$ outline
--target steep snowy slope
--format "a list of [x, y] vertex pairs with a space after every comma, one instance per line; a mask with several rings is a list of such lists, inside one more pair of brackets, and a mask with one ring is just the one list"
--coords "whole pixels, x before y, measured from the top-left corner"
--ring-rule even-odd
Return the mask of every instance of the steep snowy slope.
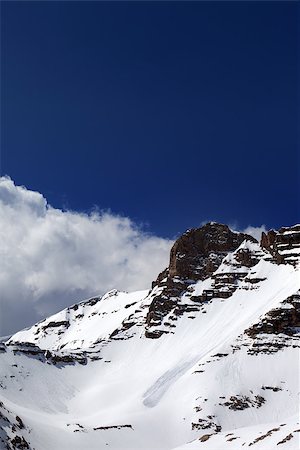
[[73, 306], [11, 337], [0, 349], [0, 449], [26, 448], [38, 450], [129, 449], [185, 450], [202, 449], [298, 449], [300, 428], [298, 415], [299, 393], [300, 297], [300, 225], [263, 235], [261, 245], [249, 236], [231, 232], [225, 225], [210, 223], [199, 229], [190, 230], [177, 240], [171, 252], [169, 266], [154, 283], [151, 290], [132, 293], [113, 291], [100, 298], [91, 299]]

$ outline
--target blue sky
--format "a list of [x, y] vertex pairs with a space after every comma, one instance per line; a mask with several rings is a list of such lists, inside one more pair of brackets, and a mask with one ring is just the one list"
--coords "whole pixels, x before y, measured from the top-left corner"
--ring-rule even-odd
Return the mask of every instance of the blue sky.
[[1, 45], [2, 49], [1, 82], [2, 105], [1, 118], [1, 153], [2, 175], [7, 174], [18, 184], [42, 193], [54, 207], [88, 212], [95, 205], [129, 217], [157, 235], [172, 238], [176, 234], [207, 220], [235, 223], [241, 228], [264, 223], [269, 228], [298, 222], [299, 190], [297, 148], [297, 55], [297, 2], [27, 2], [20, 2], [1, 2]]

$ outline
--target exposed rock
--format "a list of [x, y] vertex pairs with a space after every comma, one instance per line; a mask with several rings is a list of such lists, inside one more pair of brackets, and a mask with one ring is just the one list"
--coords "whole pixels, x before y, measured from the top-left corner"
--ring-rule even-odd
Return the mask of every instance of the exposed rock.
[[133, 429], [132, 425], [126, 424], [125, 425], [121, 425], [105, 426], [94, 427], [93, 430], [95, 431], [100, 430], [104, 431], [112, 429], [118, 429], [118, 430], [126, 428]]
[[6, 347], [5, 343], [1, 342], [0, 343], [0, 353], [5, 353], [6, 351]]
[[203, 430], [210, 429], [214, 430], [215, 433], [219, 433], [222, 429], [222, 427], [213, 421], [214, 416], [207, 416], [207, 418], [205, 419], [201, 419], [203, 418], [198, 419], [198, 422], [194, 422], [190, 425], [192, 425], [192, 430]]
[[297, 293], [289, 297], [282, 303], [282, 307], [276, 308], [271, 310], [263, 317], [261, 321], [255, 324], [249, 328], [245, 331], [251, 338], [255, 338], [259, 334], [285, 334], [289, 336], [293, 335], [298, 333], [298, 329], [300, 326], [300, 292]]
[[208, 440], [213, 434], [204, 434], [206, 435], [203, 435], [198, 439], [202, 442], [204, 442]]
[[83, 352], [77, 353], [60, 353], [52, 351], [46, 350], [45, 355], [46, 361], [55, 365], [73, 365], [77, 363], [83, 365], [87, 364], [87, 360], [86, 356]]
[[200, 228], [189, 230], [180, 237], [174, 244], [171, 250], [170, 256], [169, 273], [169, 277], [178, 277], [182, 279], [190, 279], [195, 280], [204, 279], [217, 269], [225, 255], [229, 252], [236, 250], [244, 240], [256, 241], [253, 237], [242, 233], [236, 233], [230, 230], [227, 225], [215, 223], [209, 223]]
[[24, 437], [16, 436], [11, 440], [10, 444], [11, 444], [13, 449], [23, 450], [28, 449], [30, 449], [28, 442], [26, 441]]
[[258, 395], [255, 395], [252, 399], [248, 396], [242, 395], [244, 396], [238, 395], [236, 396], [231, 396], [228, 401], [222, 404], [219, 405], [222, 405], [227, 406], [229, 409], [237, 411], [246, 409], [251, 407], [255, 407], [257, 408], [261, 407], [264, 402], [265, 404], [265, 400], [262, 396]]
[[11, 450], [33, 450], [23, 435], [22, 437], [22, 432], [25, 431], [27, 435], [31, 430], [25, 426], [24, 422], [19, 416], [15, 416], [4, 404], [4, 403], [0, 401], [0, 448]]
[[[146, 320], [147, 329], [146, 333], [146, 337], [159, 337], [164, 333], [155, 331], [155, 335], [149, 328], [150, 327], [161, 325], [164, 317], [172, 311], [176, 316], [180, 316], [186, 311], [186, 307], [179, 304], [178, 300], [189, 285], [199, 280], [203, 280], [209, 277], [219, 266], [224, 258], [228, 253], [237, 249], [244, 240], [253, 242], [257, 242], [253, 237], [243, 233], [238, 233], [231, 231], [227, 225], [215, 223], [208, 223], [202, 227], [189, 230], [176, 240], [170, 252], [170, 258], [169, 267], [159, 274], [157, 280], [153, 282], [152, 287], [158, 287], [162, 288], [154, 298], [150, 305]], [[254, 265], [257, 261], [247, 249], [239, 255], [241, 261], [246, 261], [247, 267]], [[216, 296], [223, 298], [228, 298], [232, 293], [235, 288], [224, 290], [216, 289]], [[210, 292], [206, 291], [203, 298], [192, 297], [193, 301], [198, 302], [206, 301], [214, 296], [214, 291]], [[232, 274], [229, 277], [231, 286], [235, 283], [236, 279]]]
[[43, 326], [42, 327], [43, 330], [45, 330], [49, 328], [54, 328], [63, 326], [64, 327], [68, 328], [70, 325], [69, 321], [60, 321], [56, 322], [52, 321], [47, 324]]
[[281, 429], [277, 427], [278, 428], [274, 428], [270, 430], [266, 433], [258, 437], [252, 442], [248, 445], [251, 446], [267, 438], [268, 437], [269, 437], [275, 432], [279, 431]]
[[283, 444], [290, 440], [294, 437], [292, 433], [290, 433], [290, 434], [286, 436], [283, 440], [277, 443], [277, 445]]
[[16, 420], [18, 424], [18, 426], [21, 430], [22, 429], [24, 428], [24, 424], [22, 420], [19, 416], [16, 416]]
[[291, 227], [282, 227], [277, 231], [271, 230], [266, 233], [263, 232], [260, 244], [262, 248], [268, 251], [271, 256], [270, 260], [278, 264], [287, 263], [294, 265], [298, 263], [300, 259], [300, 225], [295, 225]]
[[254, 266], [259, 262], [259, 258], [252, 252], [247, 248], [244, 249], [242, 248], [238, 250], [235, 257], [236, 259], [241, 265], [249, 268]]
[[282, 388], [276, 386], [272, 387], [274, 386], [262, 386], [262, 390], [272, 390], [273, 392], [277, 392], [282, 391]]

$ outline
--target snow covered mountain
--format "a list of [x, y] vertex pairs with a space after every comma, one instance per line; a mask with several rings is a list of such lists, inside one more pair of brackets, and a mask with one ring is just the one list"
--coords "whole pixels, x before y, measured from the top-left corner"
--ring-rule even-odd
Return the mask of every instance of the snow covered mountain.
[[250, 236], [233, 232], [225, 225], [209, 223], [201, 228], [189, 230], [176, 241], [171, 251], [169, 267], [153, 282], [151, 289], [132, 293], [112, 291], [101, 297], [93, 298], [74, 305], [18, 333], [0, 344], [0, 449], [70, 450], [127, 449], [183, 450], [270, 449], [299, 449], [299, 418], [300, 275], [300, 225], [264, 233], [260, 243]]

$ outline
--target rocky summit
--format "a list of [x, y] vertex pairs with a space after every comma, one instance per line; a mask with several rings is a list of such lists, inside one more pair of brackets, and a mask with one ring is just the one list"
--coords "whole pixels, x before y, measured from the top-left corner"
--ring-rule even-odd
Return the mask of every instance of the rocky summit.
[[171, 249], [169, 265], [146, 290], [131, 293], [114, 290], [105, 294], [76, 304], [0, 342], [0, 449], [63, 450], [135, 449], [176, 450], [276, 449], [298, 450], [300, 430], [298, 410], [299, 396], [300, 300], [300, 224], [263, 233], [259, 243], [250, 235], [233, 231], [226, 225], [210, 222], [200, 228], [191, 229], [178, 238]]

